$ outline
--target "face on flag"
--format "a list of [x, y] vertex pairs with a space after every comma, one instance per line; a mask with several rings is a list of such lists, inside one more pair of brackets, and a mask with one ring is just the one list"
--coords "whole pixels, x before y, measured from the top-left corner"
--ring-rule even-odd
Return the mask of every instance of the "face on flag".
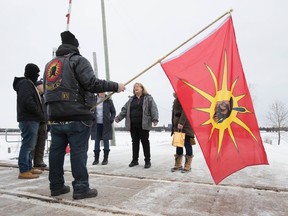
[[268, 164], [266, 155], [259, 132], [258, 125], [255, 115], [250, 94], [247, 85], [238, 51], [232, 20], [230, 16], [221, 26], [208, 37], [198, 44], [177, 57], [161, 64], [177, 95], [185, 113], [195, 133], [204, 155], [207, 164], [214, 180], [216, 184], [231, 174], [247, 166], [261, 164]]

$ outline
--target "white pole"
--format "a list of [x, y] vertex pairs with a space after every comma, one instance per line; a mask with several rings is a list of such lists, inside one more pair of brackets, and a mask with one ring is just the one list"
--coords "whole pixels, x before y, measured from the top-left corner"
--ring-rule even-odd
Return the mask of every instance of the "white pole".
[[[106, 79], [110, 81], [110, 75], [109, 62], [108, 45], [107, 37], [106, 24], [105, 6], [104, 0], [101, 0], [101, 3], [102, 19], [103, 37], [104, 49], [105, 63]], [[111, 145], [114, 146], [116, 145], [115, 132], [114, 124], [112, 124], [112, 136]]]
[[98, 73], [97, 59], [96, 52], [91, 53], [93, 54], [93, 58], [94, 68], [94, 72], [96, 77], [99, 78]]
[[52, 58], [54, 58], [56, 55], [57, 48], [53, 48], [52, 54]]
[[72, 0], [69, 0], [69, 4], [68, 13], [66, 14], [67, 20], [67, 25], [66, 30], [69, 31], [70, 20], [71, 12], [72, 4]]

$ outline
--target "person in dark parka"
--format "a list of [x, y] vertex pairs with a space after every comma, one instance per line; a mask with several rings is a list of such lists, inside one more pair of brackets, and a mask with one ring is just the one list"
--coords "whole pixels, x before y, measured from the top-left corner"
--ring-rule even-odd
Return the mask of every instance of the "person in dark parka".
[[42, 171], [32, 168], [32, 152], [34, 149], [37, 141], [38, 131], [39, 126], [40, 122], [44, 121], [44, 115], [43, 108], [41, 102], [40, 96], [35, 86], [37, 79], [38, 79], [40, 70], [38, 66], [32, 63], [30, 63], [25, 66], [25, 70], [24, 77], [14, 77], [13, 87], [17, 94], [17, 119], [21, 133], [22, 138], [18, 161], [19, 169], [20, 172], [18, 178], [21, 179], [29, 179], [38, 178]]
[[109, 140], [113, 139], [112, 138], [112, 124], [115, 118], [116, 112], [112, 99], [110, 98], [101, 103], [98, 103], [106, 97], [106, 93], [98, 93], [97, 98], [97, 103], [95, 115], [95, 121], [92, 128], [91, 133], [91, 139], [96, 141], [95, 142], [94, 149], [94, 153], [95, 159], [92, 165], [96, 165], [99, 163], [100, 147], [100, 141], [103, 140], [104, 146], [104, 157], [102, 163], [102, 165], [107, 165], [108, 163], [108, 158], [110, 150], [109, 144]]

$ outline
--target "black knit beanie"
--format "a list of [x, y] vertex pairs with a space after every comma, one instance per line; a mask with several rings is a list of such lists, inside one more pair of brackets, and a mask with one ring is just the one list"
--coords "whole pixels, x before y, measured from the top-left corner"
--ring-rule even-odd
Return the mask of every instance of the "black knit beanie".
[[37, 76], [37, 78], [38, 78], [40, 70], [38, 66], [37, 65], [32, 63], [28, 63], [25, 67], [25, 71], [24, 76], [28, 78], [31, 78]]
[[62, 44], [68, 44], [73, 45], [77, 47], [79, 47], [79, 43], [75, 36], [69, 31], [65, 31], [61, 33], [61, 36]]

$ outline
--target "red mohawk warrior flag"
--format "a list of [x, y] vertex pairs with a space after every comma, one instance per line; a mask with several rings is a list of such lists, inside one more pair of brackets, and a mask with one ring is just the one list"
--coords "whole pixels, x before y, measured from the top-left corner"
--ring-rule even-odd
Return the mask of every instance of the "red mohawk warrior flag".
[[254, 111], [251, 98], [245, 78], [238, 50], [233, 26], [232, 17], [229, 17], [217, 30], [204, 40], [174, 59], [161, 63], [162, 67], [170, 81], [177, 95], [187, 117], [195, 133], [214, 181], [217, 184], [225, 178], [235, 172], [247, 166], [262, 164], [268, 164], [267, 158], [260, 135], [258, 125]]

